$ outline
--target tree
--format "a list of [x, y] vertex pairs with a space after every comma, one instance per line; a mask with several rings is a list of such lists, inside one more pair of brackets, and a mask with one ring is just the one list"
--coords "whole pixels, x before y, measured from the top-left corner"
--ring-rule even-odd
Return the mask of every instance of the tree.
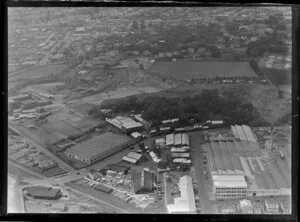
[[145, 24], [144, 20], [141, 20], [140, 25], [140, 29], [145, 29]]
[[132, 24], [132, 29], [135, 29], [133, 30], [138, 29], [138, 25], [137, 21], [134, 20]]
[[108, 69], [109, 71], [109, 65], [108, 64], [104, 64], [104, 65], [103, 69], [107, 71]]
[[134, 94], [132, 97], [131, 95], [128, 99], [128, 103], [131, 108], [134, 109], [137, 107], [137, 98]]

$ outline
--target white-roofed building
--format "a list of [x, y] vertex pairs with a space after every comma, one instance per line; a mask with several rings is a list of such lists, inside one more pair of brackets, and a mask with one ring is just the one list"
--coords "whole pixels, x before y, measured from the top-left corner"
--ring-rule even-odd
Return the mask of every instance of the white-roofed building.
[[181, 196], [179, 197], [175, 197], [174, 200], [174, 204], [170, 204], [166, 205], [169, 213], [180, 213], [184, 214], [188, 213], [188, 214], [192, 213], [196, 214], [196, 210], [195, 199], [194, 195], [192, 179], [191, 177], [186, 175], [186, 176], [181, 177], [179, 181], [179, 187]]
[[124, 156], [122, 159], [123, 161], [128, 162], [134, 164], [138, 163], [137, 162], [137, 159], [131, 158], [127, 156]]
[[215, 195], [216, 199], [220, 199], [237, 198], [246, 197], [247, 188], [247, 184], [244, 176], [242, 175], [212, 175], [213, 193]]
[[133, 132], [131, 135], [132, 137], [136, 139], [142, 137], [142, 134], [141, 134], [137, 132]]
[[184, 133], [182, 135], [182, 145], [188, 145], [189, 147], [189, 138], [188, 134]]
[[158, 163], [158, 162], [162, 160], [158, 158], [156, 154], [152, 151], [149, 153], [152, 158], [154, 162]]
[[181, 138], [181, 134], [175, 134], [174, 139], [174, 145], [177, 146], [181, 145], [182, 143]]
[[170, 146], [174, 145], [174, 134], [170, 134], [166, 135], [166, 146]]
[[254, 134], [253, 133], [249, 126], [245, 125], [242, 125], [242, 127], [245, 133], [248, 140], [248, 141], [253, 142], [257, 142], [257, 141]]
[[175, 158], [179, 158], [177, 157], [182, 158], [189, 158], [190, 156], [190, 154], [188, 153], [172, 153], [172, 157]]
[[132, 159], [140, 160], [140, 159], [142, 156], [142, 154], [140, 154], [133, 152], [129, 152], [127, 155], [127, 157], [134, 158]]
[[119, 128], [127, 132], [131, 132], [141, 130], [143, 127], [144, 126], [140, 123], [135, 121], [131, 118], [127, 117], [118, 116], [113, 119], [110, 119], [106, 118], [106, 121]]
[[212, 123], [211, 124], [215, 125], [219, 125], [223, 124], [223, 120], [214, 120], [210, 122]]
[[239, 136], [240, 140], [248, 141], [248, 140], [242, 127], [238, 125], [235, 125], [236, 130]]
[[233, 125], [231, 125], [231, 130], [235, 138], [239, 139], [239, 135], [238, 134], [235, 126]]
[[231, 128], [231, 130], [235, 138], [238, 139], [251, 142], [257, 142], [257, 140], [255, 134], [254, 134], [249, 126], [245, 125], [239, 126], [241, 125], [232, 125]]
[[247, 199], [242, 199], [244, 200], [240, 200], [239, 205], [241, 212], [245, 214], [253, 214], [253, 207], [251, 201]]
[[175, 163], [184, 163], [191, 164], [191, 160], [190, 159], [182, 158], [174, 158], [173, 161]]
[[177, 147], [172, 147], [171, 150], [171, 152], [187, 152], [187, 150], [185, 148], [181, 147], [175, 148]]
[[156, 146], [165, 146], [166, 142], [165, 138], [160, 138], [155, 140]]

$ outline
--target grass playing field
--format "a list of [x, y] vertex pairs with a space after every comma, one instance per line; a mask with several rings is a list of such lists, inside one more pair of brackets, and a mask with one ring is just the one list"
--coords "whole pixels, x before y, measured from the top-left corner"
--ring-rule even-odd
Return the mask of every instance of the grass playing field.
[[158, 73], [165, 76], [176, 78], [182, 80], [188, 80], [194, 78], [203, 78], [226, 77], [251, 77], [256, 76], [255, 72], [252, 69], [247, 62], [232, 62], [210, 61], [189, 61], [180, 60], [173, 62], [156, 62], [150, 67], [150, 72]]

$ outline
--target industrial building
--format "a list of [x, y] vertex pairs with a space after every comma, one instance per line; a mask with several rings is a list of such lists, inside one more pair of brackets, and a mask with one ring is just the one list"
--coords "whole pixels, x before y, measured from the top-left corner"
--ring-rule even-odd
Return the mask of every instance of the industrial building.
[[61, 191], [58, 189], [54, 189], [50, 187], [34, 186], [36, 187], [30, 187], [26, 189], [27, 193], [27, 195], [32, 197], [36, 199], [40, 199], [55, 200], [59, 199], [61, 196]]
[[213, 185], [213, 193], [216, 198], [235, 198], [240, 197], [241, 193], [232, 192], [232, 190], [237, 191], [236, 184], [240, 184], [243, 186], [238, 189], [245, 193], [241, 194], [245, 197], [258, 196], [266, 196], [291, 195], [291, 181], [290, 164], [287, 159], [281, 157], [267, 158], [258, 155], [260, 150], [260, 145], [256, 142], [256, 136], [252, 133], [251, 129], [243, 125], [241, 126], [232, 126], [231, 128], [235, 136], [235, 140], [225, 140], [219, 141], [215, 140], [205, 144], [207, 148], [207, 155], [209, 172], [212, 178], [214, 184], [220, 184], [224, 183], [225, 188], [220, 185], [217, 186]]
[[131, 143], [131, 139], [126, 136], [116, 134], [108, 132], [79, 143], [65, 151], [65, 155], [70, 158], [78, 160], [83, 162], [89, 164], [93, 163], [106, 157], [123, 149]]
[[131, 133], [135, 131], [138, 131], [143, 129], [143, 124], [137, 122], [131, 118], [127, 117], [118, 116], [112, 119], [106, 118], [106, 121], [120, 129], [126, 132], [127, 133]]
[[127, 155], [122, 158], [123, 161], [128, 162], [132, 164], [138, 164], [142, 156], [142, 154], [139, 154], [135, 152], [129, 152]]
[[235, 138], [238, 139], [245, 141], [253, 142], [257, 142], [257, 139], [255, 135], [252, 131], [250, 127], [246, 125], [238, 126], [240, 125], [232, 125], [231, 128], [231, 130]]
[[237, 198], [246, 197], [247, 188], [247, 184], [244, 176], [242, 175], [212, 175], [212, 182], [213, 186], [212, 187], [212, 191], [216, 198], [218, 199]]
[[116, 164], [112, 163], [114, 164], [109, 164], [104, 168], [108, 168], [107, 169], [115, 171], [121, 173], [126, 174], [130, 169], [130, 167], [119, 164]]
[[166, 206], [169, 213], [174, 214], [196, 214], [196, 209], [194, 192], [193, 187], [192, 179], [191, 177], [186, 175], [180, 178], [179, 181], [180, 197], [175, 197], [174, 199], [174, 203], [172, 204], [167, 204]]
[[166, 137], [166, 146], [178, 146], [176, 147], [186, 145], [188, 146], [189, 144], [189, 139], [188, 134], [184, 133], [180, 134], [182, 133], [175, 134], [171, 133], [173, 134], [167, 134]]
[[134, 172], [132, 173], [132, 177], [134, 193], [137, 194], [142, 194], [149, 193], [153, 191], [155, 179], [155, 175], [153, 173], [146, 170], [143, 170], [139, 172]]

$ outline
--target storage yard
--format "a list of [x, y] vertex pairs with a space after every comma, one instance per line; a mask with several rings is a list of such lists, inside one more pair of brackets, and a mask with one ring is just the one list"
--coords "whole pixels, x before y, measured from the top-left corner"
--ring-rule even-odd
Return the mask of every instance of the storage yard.
[[23, 165], [27, 168], [34, 170], [36, 172], [41, 175], [45, 175], [47, 177], [51, 177], [67, 173], [68, 172], [64, 170], [57, 165], [57, 163], [47, 156], [42, 152], [33, 146], [32, 146], [27, 143], [20, 137], [12, 135], [9, 135], [9, 144], [8, 148], [9, 158], [17, 163]]

